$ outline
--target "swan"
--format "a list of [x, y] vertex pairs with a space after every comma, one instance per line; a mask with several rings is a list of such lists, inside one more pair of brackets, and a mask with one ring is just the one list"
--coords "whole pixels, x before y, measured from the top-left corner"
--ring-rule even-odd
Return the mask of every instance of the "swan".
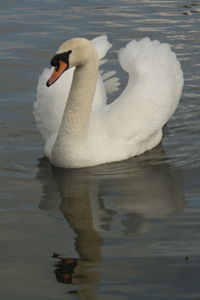
[[107, 104], [107, 95], [119, 89], [119, 80], [113, 71], [103, 73], [98, 67], [106, 62], [103, 59], [111, 46], [106, 36], [100, 36], [90, 41], [85, 38], [77, 38], [71, 39], [61, 44], [51, 61], [52, 68], [44, 70], [38, 81], [37, 92], [37, 99], [33, 107], [33, 113], [38, 127], [45, 140], [44, 153], [54, 166], [64, 168], [77, 168], [88, 167], [127, 159], [134, 156], [139, 155], [153, 148], [159, 144], [162, 138], [162, 129], [174, 112], [181, 96], [184, 81], [180, 63], [168, 44], [146, 38], [130, 41], [124, 48], [119, 51], [118, 56], [121, 66], [129, 75], [128, 81], [125, 88], [115, 101]]

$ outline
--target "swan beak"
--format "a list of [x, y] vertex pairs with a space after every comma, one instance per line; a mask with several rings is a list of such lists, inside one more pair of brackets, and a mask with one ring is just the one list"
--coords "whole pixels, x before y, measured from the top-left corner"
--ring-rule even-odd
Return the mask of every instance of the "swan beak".
[[48, 87], [52, 85], [64, 72], [65, 71], [68, 69], [68, 65], [64, 62], [61, 60], [59, 60], [59, 67], [54, 67], [53, 73], [52, 74], [48, 81], [47, 80], [46, 86]]

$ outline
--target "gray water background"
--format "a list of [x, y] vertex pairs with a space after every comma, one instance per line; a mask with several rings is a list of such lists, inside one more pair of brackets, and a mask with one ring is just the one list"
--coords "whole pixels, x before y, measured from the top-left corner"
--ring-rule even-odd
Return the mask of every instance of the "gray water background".
[[[42, 0], [26, 1], [2, 0], [0, 12], [0, 59], [1, 63], [0, 98], [0, 168], [0, 300], [27, 299], [120, 299], [199, 299], [200, 295], [200, 158], [199, 154], [200, 142], [199, 136], [200, 120], [199, 116], [200, 84], [200, 1], [187, 0], [139, 0], [63, 1]], [[131, 39], [147, 37], [170, 43], [181, 62], [185, 79], [184, 89], [180, 104], [176, 112], [165, 128], [162, 145], [145, 154], [127, 161], [81, 170], [60, 170], [52, 168], [43, 157], [43, 142], [36, 127], [32, 114], [32, 105], [36, 96], [36, 88], [38, 77], [44, 67], [49, 66], [49, 61], [60, 43], [70, 38], [80, 36], [90, 38], [106, 33], [113, 46], [108, 55], [107, 70], [116, 69], [120, 78], [122, 91], [128, 78], [117, 62], [117, 51]]]

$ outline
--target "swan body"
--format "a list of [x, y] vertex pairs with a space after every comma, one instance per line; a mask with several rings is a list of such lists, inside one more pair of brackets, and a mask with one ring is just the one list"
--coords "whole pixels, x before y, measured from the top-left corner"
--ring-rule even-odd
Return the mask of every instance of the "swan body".
[[162, 128], [174, 112], [179, 102], [183, 86], [183, 75], [179, 61], [168, 45], [145, 38], [139, 41], [133, 40], [119, 51], [119, 61], [122, 67], [129, 75], [127, 86], [118, 98], [111, 103], [107, 105], [107, 95], [118, 89], [119, 81], [114, 72], [101, 73], [98, 68], [103, 58], [111, 46], [106, 36], [100, 36], [91, 41], [81, 38], [72, 39], [62, 44], [52, 60], [52, 64], [55, 68], [51, 76], [52, 69], [45, 69], [39, 79], [37, 90], [37, 100], [34, 104], [34, 115], [39, 129], [45, 140], [45, 154], [54, 166], [66, 168], [76, 168], [92, 166], [105, 163], [127, 159], [151, 149], [160, 143], [162, 136]]

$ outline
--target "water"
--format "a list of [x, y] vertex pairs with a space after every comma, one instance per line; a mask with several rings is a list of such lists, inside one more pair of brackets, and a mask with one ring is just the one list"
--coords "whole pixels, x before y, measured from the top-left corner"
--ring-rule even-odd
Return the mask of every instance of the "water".
[[[1, 75], [0, 87], [1, 97], [0, 124], [1, 128], [0, 213], [0, 296], [1, 300], [26, 299], [114, 299], [118, 300], [129, 299], [199, 299], [200, 253], [200, 194], [199, 179], [200, 161], [199, 152], [200, 142], [199, 138], [200, 58], [200, 5], [199, 1], [123, 0], [79, 1], [43, 0], [27, 1], [2, 0], [0, 13]], [[114, 45], [108, 56], [108, 69], [116, 69], [121, 80], [121, 90], [126, 85], [127, 76], [119, 67], [116, 57], [116, 51], [132, 38], [142, 38], [146, 36], [170, 43], [181, 61], [185, 79], [185, 85], [180, 104], [175, 114], [165, 128], [162, 145], [145, 154], [127, 161], [83, 170], [60, 170], [52, 168], [42, 156], [43, 142], [36, 128], [31, 111], [35, 95], [38, 76], [44, 67], [49, 65], [50, 58], [60, 43], [68, 38], [80, 36], [91, 38], [101, 34], [106, 34]]]

